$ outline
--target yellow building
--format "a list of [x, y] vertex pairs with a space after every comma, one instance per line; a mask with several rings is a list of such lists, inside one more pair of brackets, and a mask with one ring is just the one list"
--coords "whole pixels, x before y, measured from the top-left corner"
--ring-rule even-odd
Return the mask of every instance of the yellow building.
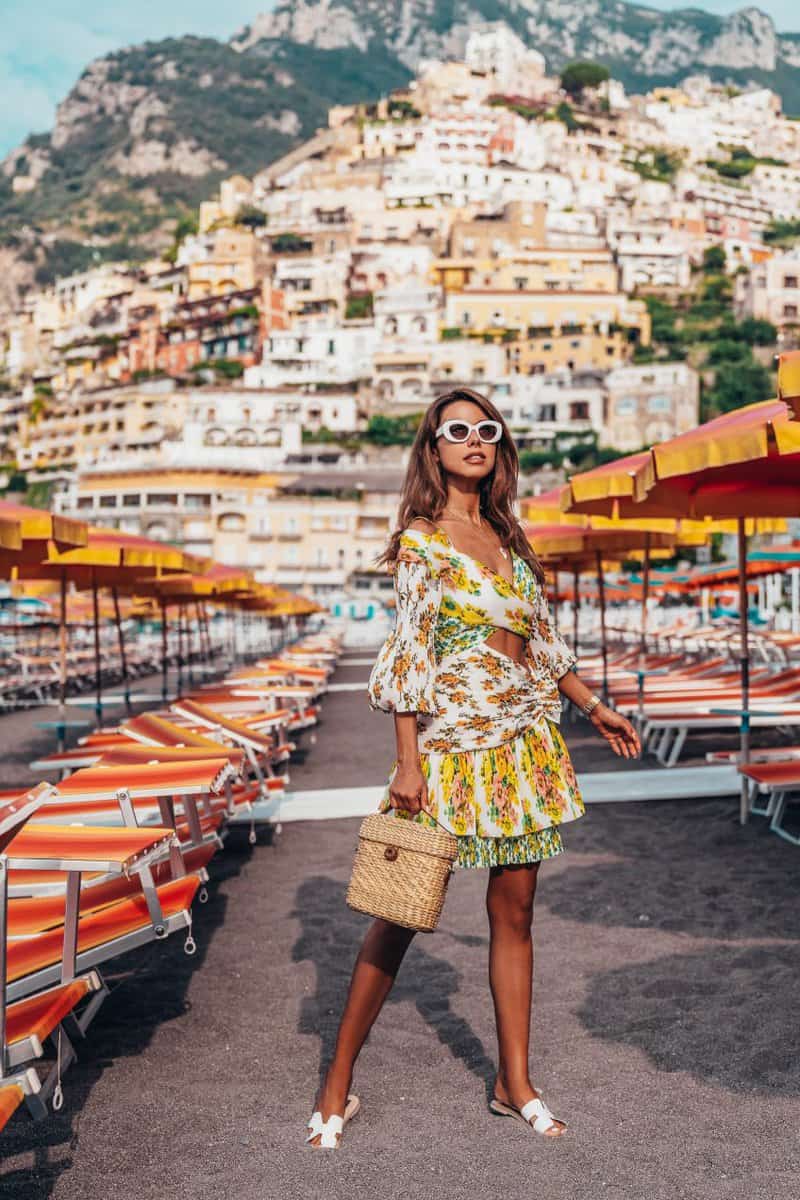
[[134, 386], [84, 393], [78, 390], [67, 396], [43, 398], [29, 408], [20, 421], [15, 448], [18, 463], [22, 469], [51, 469], [86, 463], [128, 450], [158, 445], [168, 436], [175, 436], [183, 424], [186, 400], [181, 392], [151, 384], [149, 390]]
[[252, 571], [260, 582], [275, 583], [318, 597], [354, 586], [357, 590], [377, 586], [391, 592], [391, 576], [374, 562], [385, 547], [394, 522], [401, 479], [399, 472], [360, 469], [353, 472], [340, 470], [280, 474], [241, 470], [162, 468], [88, 470], [78, 479], [76, 496], [59, 500], [62, 511], [89, 521], [166, 541], [220, 562]]
[[457, 292], [449, 292], [445, 300], [444, 327], [474, 332], [535, 329], [548, 333], [592, 326], [610, 328], [617, 325], [637, 331], [639, 342], [649, 344], [651, 322], [644, 302], [630, 300], [623, 293], [585, 292], [564, 293], [469, 287]]
[[270, 498], [279, 483], [290, 477], [270, 473], [213, 469], [155, 468], [103, 469], [85, 470], [78, 481], [76, 502], [70, 513], [90, 521], [182, 546], [189, 552], [211, 557], [220, 562], [253, 570], [264, 568], [271, 556], [265, 544], [271, 535], [266, 514]]
[[262, 242], [249, 230], [234, 228], [219, 228], [206, 235], [207, 253], [201, 258], [187, 263], [188, 287], [188, 300], [193, 300], [254, 288], [264, 276], [268, 254]]

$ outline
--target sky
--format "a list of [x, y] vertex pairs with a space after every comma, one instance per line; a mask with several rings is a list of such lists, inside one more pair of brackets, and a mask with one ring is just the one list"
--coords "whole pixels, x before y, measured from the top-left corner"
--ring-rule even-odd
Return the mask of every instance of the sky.
[[[51, 127], [56, 103], [64, 97], [90, 60], [107, 52], [142, 41], [190, 33], [226, 38], [272, 4], [267, 0], [178, 0], [0, 0], [2, 35], [0, 42], [0, 157], [23, 141], [28, 133], [46, 131]], [[765, 0], [757, 6], [771, 14], [779, 29], [800, 29], [796, 0]], [[746, 0], [693, 0], [695, 6], [723, 14], [745, 6]], [[652, 6], [664, 9], [682, 7], [673, 0], [649, 0]]]

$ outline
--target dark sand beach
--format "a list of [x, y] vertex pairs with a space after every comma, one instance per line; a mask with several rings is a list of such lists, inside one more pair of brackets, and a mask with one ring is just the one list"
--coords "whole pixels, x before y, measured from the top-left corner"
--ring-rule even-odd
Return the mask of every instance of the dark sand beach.
[[[796, 1011], [800, 942], [797, 904], [800, 851], [768, 833], [761, 819], [739, 828], [735, 800], [692, 800], [595, 805], [564, 831], [567, 854], [542, 865], [537, 902], [532, 1075], [555, 1114], [570, 1124], [566, 1137], [549, 1141], [487, 1111], [487, 1099], [497, 1061], [487, 977], [488, 928], [484, 902], [487, 871], [459, 871], [453, 877], [439, 931], [414, 938], [394, 990], [358, 1062], [354, 1083], [363, 1105], [337, 1153], [315, 1151], [302, 1142], [319, 1075], [330, 1054], [355, 952], [369, 920], [343, 904], [360, 819], [285, 823], [279, 835], [264, 831], [255, 847], [236, 829], [213, 864], [209, 903], [195, 908], [196, 957], [184, 956], [181, 937], [118, 960], [107, 973], [113, 989], [65, 1081], [65, 1109], [38, 1126], [19, 1114], [2, 1137], [1, 1198], [21, 1199], [174, 1200], [194, 1192], [209, 1200], [441, 1200], [501, 1195], [506, 1200], [772, 1200], [797, 1196], [800, 1173], [800, 1039]], [[361, 690], [330, 693], [313, 746], [306, 733], [290, 775], [292, 790], [381, 783], [393, 755], [392, 719], [369, 711]], [[0, 718], [5, 783], [24, 782], [39, 713]], [[568, 721], [564, 727], [579, 770], [610, 770], [611, 755]], [[334, 682], [366, 680], [368, 667], [342, 664]]]

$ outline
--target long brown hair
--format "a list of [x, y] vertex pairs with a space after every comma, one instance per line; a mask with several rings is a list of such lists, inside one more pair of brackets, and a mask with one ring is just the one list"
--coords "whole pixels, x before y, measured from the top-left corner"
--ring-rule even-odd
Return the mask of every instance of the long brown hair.
[[418, 429], [411, 451], [398, 511], [398, 527], [393, 531], [386, 549], [376, 561], [376, 565], [393, 565], [398, 555], [400, 535], [415, 518], [424, 518], [434, 525], [447, 502], [446, 472], [434, 454], [436, 439], [435, 432], [441, 422], [441, 413], [448, 404], [460, 400], [470, 401], [480, 407], [487, 417], [502, 424], [503, 434], [497, 445], [494, 469], [479, 483], [479, 513], [497, 533], [503, 546], [509, 547], [530, 566], [540, 584], [544, 583], [544, 571], [511, 507], [516, 495], [519, 471], [519, 458], [511, 435], [501, 413], [488, 398], [468, 388], [458, 388], [437, 397], [428, 407]]

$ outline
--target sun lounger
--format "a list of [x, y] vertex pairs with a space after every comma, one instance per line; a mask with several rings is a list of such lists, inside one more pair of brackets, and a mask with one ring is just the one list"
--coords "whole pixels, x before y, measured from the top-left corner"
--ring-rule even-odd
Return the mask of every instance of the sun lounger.
[[[781, 837], [795, 845], [800, 845], [800, 836], [791, 833], [783, 827], [783, 823], [787, 806], [794, 794], [800, 795], [800, 760], [789, 760], [782, 762], [758, 763], [748, 763], [739, 767], [740, 773], [750, 780], [751, 812], [770, 818], [770, 829]], [[759, 792], [768, 795], [767, 805], [756, 805], [755, 799]]]
[[0, 1131], [5, 1128], [11, 1118], [26, 1098], [37, 1098], [41, 1090], [40, 1082], [36, 1071], [31, 1068], [0, 1081]]

